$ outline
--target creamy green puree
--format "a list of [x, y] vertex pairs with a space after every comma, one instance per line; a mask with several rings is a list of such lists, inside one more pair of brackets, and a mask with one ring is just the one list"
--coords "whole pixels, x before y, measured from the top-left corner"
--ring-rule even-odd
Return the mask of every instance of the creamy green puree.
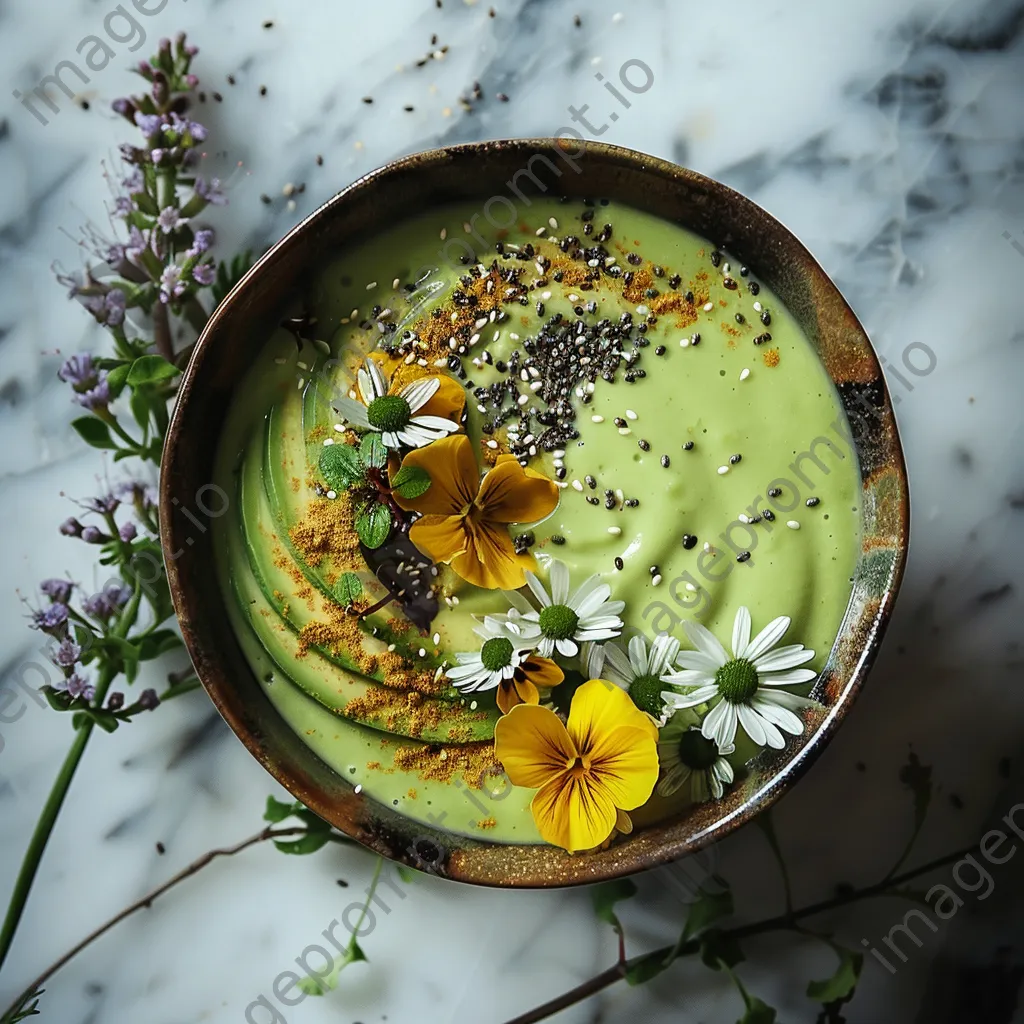
[[[239, 640], [270, 700], [319, 757], [375, 799], [446, 830], [498, 841], [539, 842], [529, 808], [533, 793], [478, 772], [499, 714], [489, 691], [465, 696], [446, 686], [440, 668], [459, 651], [479, 650], [472, 616], [509, 608], [501, 592], [477, 589], [442, 566], [435, 578], [440, 609], [425, 631], [402, 627], [396, 604], [371, 614], [357, 636], [379, 665], [353, 658], [322, 623], [338, 622], [339, 559], [315, 550], [329, 524], [309, 530], [309, 508], [332, 501], [317, 475], [316, 456], [340, 419], [329, 407], [333, 395], [347, 395], [363, 356], [383, 343], [456, 377], [467, 389], [467, 433], [483, 459], [510, 449], [560, 485], [560, 504], [543, 523], [511, 528], [530, 551], [563, 559], [575, 585], [597, 572], [625, 604], [625, 634], [671, 632], [690, 648], [679, 623], [694, 616], [728, 646], [737, 608], [749, 607], [755, 633], [780, 614], [793, 618], [784, 642], [814, 649], [813, 670], [823, 668], [846, 609], [859, 539], [858, 470], [837, 396], [818, 358], [792, 317], [754, 273], [683, 228], [615, 203], [550, 202], [524, 206], [511, 230], [493, 229], [473, 205], [437, 209], [331, 259], [305, 296], [304, 325], [278, 328], [239, 388], [219, 447], [219, 483], [239, 499], [218, 523], [218, 570]], [[549, 352], [559, 338], [573, 348], [580, 321], [608, 343], [594, 347], [595, 381], [571, 380], [562, 407], [542, 402], [543, 383], [566, 371]], [[521, 394], [517, 415], [497, 416], [490, 389], [511, 379], [516, 392], [501, 395], [505, 409]], [[644, 817], [679, 811], [686, 797], [655, 798]], [[485, 276], [494, 261], [504, 278], [487, 290], [459, 279]], [[732, 763], [738, 768], [757, 751], [740, 730]], [[401, 709], [415, 674], [433, 686], [412, 698], [415, 714]], [[532, 374], [519, 364], [527, 352], [545, 349], [547, 362]], [[463, 305], [474, 287], [481, 297], [475, 309]], [[386, 593], [366, 575], [369, 596]], [[464, 239], [474, 247], [479, 263], [466, 258]], [[447, 773], [445, 761], [469, 768]]]

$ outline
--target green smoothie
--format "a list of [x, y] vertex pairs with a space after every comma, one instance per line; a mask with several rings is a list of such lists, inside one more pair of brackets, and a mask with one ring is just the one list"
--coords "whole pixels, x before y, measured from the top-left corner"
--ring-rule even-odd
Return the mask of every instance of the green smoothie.
[[[748, 608], [754, 635], [779, 615], [792, 619], [782, 643], [814, 650], [805, 668], [822, 670], [846, 610], [859, 543], [859, 473], [839, 399], [813, 348], [788, 312], [755, 273], [685, 229], [616, 203], [547, 200], [523, 208], [511, 229], [492, 228], [473, 206], [439, 208], [339, 254], [308, 287], [301, 327], [278, 327], [239, 386], [218, 451], [218, 483], [237, 499], [218, 522], [218, 573], [240, 643], [271, 702], [318, 756], [374, 799], [450, 832], [505, 842], [541, 842], [530, 808], [534, 790], [510, 784], [494, 754], [495, 690], [459, 688], [456, 653], [481, 651], [480, 619], [507, 616], [512, 605], [502, 590], [479, 587], [410, 542], [418, 513], [391, 492], [406, 446], [375, 457], [358, 425], [337, 411], [360, 399], [357, 371], [375, 351], [387, 378], [441, 376], [463, 389], [466, 415], [447, 427], [433, 423], [439, 437], [467, 436], [483, 473], [508, 457], [557, 486], [557, 507], [541, 521], [508, 525], [515, 549], [546, 583], [553, 557], [566, 566], [574, 588], [596, 573], [623, 607], [613, 643], [668, 634], [692, 651], [683, 622], [699, 621], [729, 650], [737, 611]], [[577, 656], [553, 656], [566, 680], [539, 698], [564, 716], [574, 688], [587, 677], [586, 648]], [[345, 467], [361, 440], [370, 459], [357, 464], [353, 498], [324, 469], [323, 452], [335, 446]], [[379, 545], [367, 546], [365, 494], [376, 487], [392, 530]], [[737, 772], [763, 746], [744, 731], [742, 714], [733, 751], [723, 756]], [[697, 791], [654, 797], [640, 818], [680, 813]], [[448, 260], [448, 241], [472, 225], [476, 259]], [[638, 706], [665, 727], [673, 715], [657, 697], [658, 685]], [[706, 716], [714, 700], [676, 715]], [[803, 681], [789, 689], [806, 696], [812, 684]], [[531, 591], [523, 588], [518, 604], [529, 608]]]

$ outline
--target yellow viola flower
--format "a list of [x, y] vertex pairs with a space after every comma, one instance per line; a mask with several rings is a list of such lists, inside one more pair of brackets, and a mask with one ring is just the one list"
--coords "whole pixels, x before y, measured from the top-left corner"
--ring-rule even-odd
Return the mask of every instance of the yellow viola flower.
[[538, 790], [531, 805], [537, 829], [544, 840], [572, 852], [591, 849], [608, 840], [616, 829], [629, 832], [631, 825], [626, 812], [647, 802], [658, 780], [657, 728], [648, 716], [637, 709], [624, 691], [607, 681], [598, 679], [582, 684], [573, 696], [567, 725], [551, 710], [533, 704], [517, 704], [495, 726], [495, 754], [513, 784]]
[[482, 481], [471, 441], [464, 434], [443, 438], [407, 454], [402, 466], [424, 469], [432, 483], [423, 495], [410, 499], [394, 496], [401, 508], [423, 515], [411, 527], [409, 536], [415, 546], [436, 562], [450, 564], [453, 570], [469, 583], [487, 589], [517, 590], [526, 584], [525, 572], [537, 566], [532, 555], [516, 553], [507, 526], [511, 523], [535, 523], [551, 515], [558, 503], [558, 490], [553, 481], [536, 472], [522, 467], [513, 455], [501, 455]]
[[511, 679], [503, 679], [498, 685], [496, 693], [496, 703], [503, 714], [508, 714], [512, 708], [521, 704], [538, 705], [540, 700], [540, 689], [550, 689], [560, 684], [564, 679], [564, 673], [554, 661], [532, 652], [515, 670]]

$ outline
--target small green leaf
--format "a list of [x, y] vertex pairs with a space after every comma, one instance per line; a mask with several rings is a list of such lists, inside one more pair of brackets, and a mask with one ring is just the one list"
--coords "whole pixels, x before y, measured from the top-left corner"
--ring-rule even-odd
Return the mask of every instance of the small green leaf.
[[366, 433], [360, 441], [360, 456], [366, 466], [379, 469], [386, 465], [388, 454], [380, 435], [376, 433]]
[[319, 460], [319, 469], [325, 480], [331, 488], [337, 491], [346, 490], [354, 484], [363, 480], [365, 476], [365, 467], [358, 450], [353, 446], [342, 443], [337, 443], [323, 448]]
[[682, 934], [683, 942], [699, 937], [720, 919], [729, 916], [733, 913], [733, 901], [731, 892], [722, 879], [713, 876], [711, 880], [714, 884], [725, 887], [716, 891], [701, 888], [696, 901], [691, 905]]
[[110, 429], [106, 423], [94, 416], [84, 416], [72, 421], [72, 427], [86, 443], [95, 448], [104, 449], [116, 449], [118, 446], [111, 436]]
[[132, 391], [129, 404], [133, 416], [136, 422], [142, 430], [146, 430], [150, 420], [152, 404], [150, 395], [142, 387]]
[[145, 213], [155, 217], [160, 212], [156, 202], [148, 192], [140, 191], [132, 194], [132, 197], [137, 207]]
[[657, 952], [645, 955], [631, 962], [625, 973], [625, 978], [630, 987], [645, 983], [660, 974], [671, 964], [672, 960], [662, 952]]
[[807, 997], [822, 1003], [830, 1003], [848, 999], [854, 991], [859, 980], [863, 965], [863, 955], [838, 946], [833, 946], [840, 960], [834, 974], [826, 980], [812, 981], [807, 986]]
[[387, 506], [377, 503], [367, 506], [357, 517], [355, 521], [355, 528], [360, 540], [367, 548], [375, 549], [384, 544], [390, 534], [392, 526], [392, 520], [391, 513]]
[[127, 376], [127, 384], [132, 387], [159, 383], [178, 376], [181, 372], [175, 365], [159, 355], [152, 354], [142, 356], [134, 361]]
[[717, 929], [711, 928], [703, 934], [700, 941], [700, 956], [705, 965], [714, 970], [720, 970], [723, 964], [730, 969], [745, 960], [745, 955], [736, 939]]
[[356, 939], [354, 935], [350, 943], [348, 957], [348, 963], [368, 962], [368, 958]]
[[403, 498], [414, 499], [425, 493], [431, 487], [431, 479], [428, 473], [422, 467], [402, 465], [391, 484], [393, 491]]
[[116, 366], [108, 372], [107, 380], [110, 390], [111, 396], [115, 398], [119, 396], [123, 390], [127, 382], [128, 375], [131, 368], [131, 364], [126, 362]]
[[74, 701], [64, 690], [57, 690], [50, 686], [44, 686], [42, 691], [52, 709], [58, 711], [65, 712], [71, 709]]
[[266, 807], [263, 817], [265, 821], [275, 824], [280, 822], [294, 815], [295, 811], [295, 805], [283, 802], [278, 800], [272, 796], [268, 796]]
[[293, 841], [275, 840], [274, 844], [280, 852], [291, 855], [304, 855], [311, 854], [319, 850], [328, 842], [329, 836], [328, 832], [308, 833]]
[[777, 1017], [777, 1011], [766, 1004], [756, 996], [751, 996], [744, 1015], [736, 1024], [775, 1024]]
[[396, 865], [396, 870], [401, 880], [407, 884], [411, 884], [415, 881], [418, 874], [416, 870], [407, 866], [398, 864], [400, 865]]
[[335, 593], [339, 601], [347, 607], [360, 597], [363, 591], [363, 585], [358, 575], [352, 572], [344, 572], [335, 588]]
[[634, 883], [628, 879], [619, 879], [595, 885], [591, 890], [591, 896], [596, 916], [611, 926], [618, 936], [623, 937], [622, 925], [614, 911], [614, 907], [617, 902], [631, 898], [636, 895], [637, 889]]

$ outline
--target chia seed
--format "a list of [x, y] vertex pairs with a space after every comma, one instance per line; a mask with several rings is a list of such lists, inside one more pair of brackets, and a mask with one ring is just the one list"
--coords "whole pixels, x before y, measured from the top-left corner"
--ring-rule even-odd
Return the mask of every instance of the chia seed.
[[761, 314], [760, 318], [763, 325], [768, 326], [770, 325], [772, 319], [770, 314], [767, 310], [763, 310]]
[[614, 565], [616, 569], [621, 571], [624, 567], [624, 562], [622, 558], [617, 555], [614, 559]]
[[780, 496], [782, 492], [781, 488], [775, 487], [769, 489], [767, 493], [768, 497], [772, 498]]
[[739, 463], [742, 459], [742, 455], [738, 453], [730, 456], [730, 463], [734, 465]]
[[564, 545], [566, 542], [565, 537], [559, 534], [551, 535], [551, 540], [553, 544], [560, 546]]
[[816, 497], [809, 497], [804, 504], [808, 507], [813, 507], [817, 506], [820, 502], [820, 498]]
[[661, 464], [663, 468], [669, 468], [670, 464], [670, 457], [666, 454], [661, 456]]
[[688, 534], [684, 534], [682, 538], [682, 545], [684, 549], [689, 550], [693, 549], [697, 545], [698, 539], [696, 536]]
[[713, 250], [710, 255], [710, 259], [713, 266], [717, 268], [721, 262], [721, 253], [716, 250]]
[[682, 446], [683, 450], [690, 451], [694, 449], [695, 445], [694, 441], [690, 440], [685, 442]]
[[775, 516], [772, 510], [766, 508], [762, 510], [762, 514], [764, 519], [769, 522], [775, 521]]
[[633, 508], [639, 507], [639, 499], [631, 498], [626, 500], [624, 504], [628, 507]]
[[646, 452], [650, 451], [651, 446], [649, 442], [643, 439], [639, 439], [637, 443], [641, 450]]
[[751, 551], [742, 551], [737, 557], [737, 562], [743, 563], [749, 560], [751, 556]]
[[760, 289], [760, 285], [755, 281], [751, 281], [748, 286], [750, 293], [755, 296], [759, 295]]

